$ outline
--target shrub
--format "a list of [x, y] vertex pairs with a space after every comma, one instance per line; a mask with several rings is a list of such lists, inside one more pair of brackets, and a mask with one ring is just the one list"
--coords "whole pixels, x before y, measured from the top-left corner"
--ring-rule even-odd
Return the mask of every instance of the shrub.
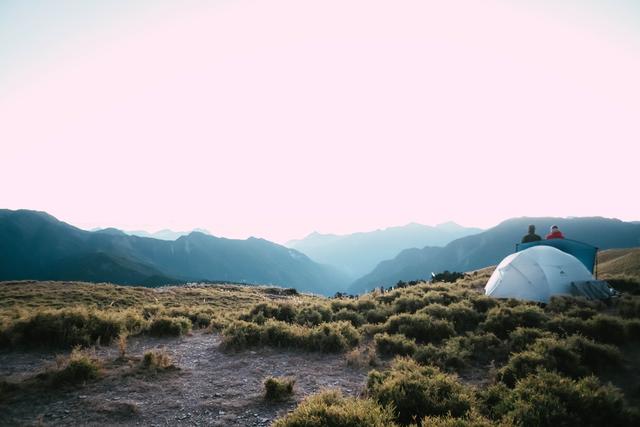
[[276, 305], [265, 303], [260, 303], [253, 306], [247, 314], [240, 316], [241, 320], [254, 322], [260, 324], [264, 323], [268, 319], [273, 319], [289, 323], [293, 323], [298, 314], [298, 313], [295, 307], [289, 303], [285, 303]]
[[369, 345], [367, 346], [353, 349], [345, 355], [346, 362], [348, 366], [356, 367], [361, 368], [373, 367], [379, 364], [375, 348]]
[[333, 322], [319, 325], [311, 330], [306, 347], [311, 350], [326, 352], [342, 352], [357, 345], [360, 341], [360, 334], [352, 325], [346, 322]]
[[604, 302], [597, 300], [590, 300], [584, 297], [578, 297], [562, 295], [557, 296], [552, 296], [549, 302], [545, 308], [547, 311], [555, 313], [565, 313], [570, 310], [578, 308], [583, 309], [601, 310], [605, 308]]
[[393, 310], [396, 313], [414, 313], [428, 304], [428, 303], [423, 297], [412, 295], [402, 296], [398, 298], [394, 301], [394, 305]]
[[472, 413], [465, 417], [439, 416], [432, 416], [426, 417], [421, 420], [421, 425], [428, 427], [490, 427], [494, 426], [494, 423], [478, 414]]
[[471, 302], [475, 310], [481, 313], [485, 313], [491, 309], [499, 305], [499, 301], [494, 298], [482, 295], [483, 296], [477, 296], [469, 299]]
[[640, 318], [640, 298], [636, 297], [626, 296], [617, 301], [617, 307], [621, 316], [627, 318]]
[[141, 367], [146, 370], [153, 371], [160, 371], [175, 368], [175, 366], [169, 353], [165, 350], [152, 350], [144, 353], [143, 358], [141, 362]]
[[261, 341], [262, 328], [256, 324], [240, 320], [230, 323], [222, 332], [222, 341], [221, 346], [225, 349], [229, 349], [238, 350], [258, 345]]
[[596, 377], [588, 377], [577, 381], [549, 372], [541, 371], [519, 381], [509, 399], [513, 409], [507, 413], [505, 419], [514, 425], [559, 426], [632, 426], [637, 422], [626, 407], [621, 392], [611, 385], [601, 385]]
[[358, 427], [395, 427], [392, 413], [389, 409], [380, 407], [377, 403], [370, 399], [359, 399], [343, 396], [337, 391], [326, 391], [319, 394], [307, 397], [294, 411], [274, 422], [271, 427], [337, 427], [341, 426]]
[[435, 319], [428, 315], [424, 314], [402, 314], [392, 316], [388, 319], [384, 326], [385, 331], [389, 333], [400, 333], [421, 343], [434, 342], [439, 342], [454, 335], [455, 331], [451, 322], [445, 320]]
[[381, 334], [375, 334], [374, 339], [378, 353], [388, 356], [401, 355], [405, 356], [408, 355], [413, 355], [417, 349], [416, 343], [403, 335], [397, 334], [390, 335], [386, 333]]
[[627, 337], [626, 332], [626, 327], [625, 323], [622, 319], [609, 315], [599, 314], [585, 321], [586, 328], [584, 334], [596, 340], [601, 342], [621, 344], [625, 342]]
[[91, 380], [99, 378], [100, 374], [100, 363], [95, 359], [91, 358], [87, 352], [83, 351], [79, 347], [75, 347], [67, 359], [59, 362], [60, 369], [48, 372], [43, 377], [49, 380], [51, 386], [56, 387], [81, 384]]
[[575, 378], [595, 372], [599, 372], [613, 366], [618, 366], [621, 362], [622, 358], [618, 349], [612, 346], [600, 344], [579, 336], [573, 336], [563, 340], [559, 340], [555, 338], [540, 338], [534, 344], [530, 346], [530, 350], [514, 354], [509, 361], [499, 372], [499, 378], [508, 385], [513, 387], [518, 379], [523, 378], [541, 368], [552, 371], [556, 371]]
[[476, 399], [478, 410], [483, 416], [495, 421], [502, 419], [507, 413], [513, 409], [511, 398], [512, 390], [502, 383], [495, 383], [479, 390], [476, 394]]
[[518, 327], [508, 335], [509, 350], [514, 353], [520, 352], [525, 350], [537, 340], [537, 339], [545, 337], [551, 337], [554, 335], [549, 332], [540, 329], [534, 328]]
[[395, 408], [396, 418], [401, 424], [408, 424], [415, 419], [420, 419], [426, 416], [440, 416], [449, 414], [455, 417], [465, 416], [471, 408], [472, 402], [472, 396], [469, 390], [454, 377], [446, 374], [434, 367], [424, 367], [419, 365], [411, 359], [396, 359], [390, 369], [384, 372], [373, 371], [369, 374], [367, 386], [369, 395], [385, 406], [391, 406]]
[[435, 318], [444, 319], [451, 321], [455, 327], [456, 331], [459, 333], [475, 329], [480, 321], [484, 318], [483, 314], [478, 312], [466, 303], [462, 302], [458, 302], [446, 306], [439, 304], [432, 304], [422, 309], [419, 313], [425, 313]]
[[295, 382], [295, 380], [291, 378], [279, 377], [269, 377], [264, 381], [265, 395], [265, 399], [273, 401], [280, 401], [288, 399], [293, 393], [293, 389]]
[[492, 332], [500, 338], [506, 338], [510, 332], [514, 330], [518, 327], [523, 327], [540, 328], [548, 321], [548, 317], [543, 310], [536, 306], [526, 305], [518, 305], [514, 307], [496, 307], [490, 310], [487, 314], [486, 320], [483, 322], [482, 327], [486, 332]]
[[425, 305], [432, 304], [437, 304], [448, 305], [454, 302], [460, 301], [463, 298], [459, 295], [457, 295], [452, 292], [445, 290], [436, 290], [435, 291], [436, 287], [431, 288], [434, 289], [427, 292], [424, 297]]
[[125, 331], [118, 336], [118, 344], [119, 354], [121, 359], [125, 357], [127, 349], [128, 344], [127, 339], [128, 341], [128, 335]]
[[367, 311], [365, 314], [366, 321], [369, 323], [376, 324], [385, 322], [390, 315], [391, 311], [385, 308], [379, 307], [380, 308], [375, 308]]
[[20, 345], [30, 347], [38, 346], [43, 347], [66, 348], [77, 345], [88, 346], [96, 343], [109, 344], [118, 336], [123, 327], [121, 320], [112, 315], [101, 312], [75, 308], [73, 309], [49, 310], [36, 312], [28, 317], [19, 319], [13, 323], [5, 333], [10, 337], [13, 345]]
[[188, 318], [182, 317], [173, 317], [161, 316], [153, 319], [149, 325], [148, 332], [151, 336], [159, 337], [174, 336], [180, 336], [190, 331], [191, 327], [191, 322]]
[[353, 326], [358, 327], [365, 323], [365, 319], [363, 315], [357, 312], [346, 309], [341, 309], [333, 315], [334, 320], [341, 321], [346, 321], [350, 322]]
[[296, 318], [296, 323], [301, 325], [314, 326], [318, 325], [324, 322], [328, 322], [332, 320], [332, 313], [328, 308], [318, 305], [308, 306], [304, 307], [298, 311]]
[[423, 365], [430, 365], [437, 366], [443, 369], [459, 371], [466, 367], [467, 367], [470, 356], [470, 352], [465, 349], [454, 348], [446, 345], [441, 347], [437, 347], [432, 344], [419, 346], [413, 357], [417, 362]]

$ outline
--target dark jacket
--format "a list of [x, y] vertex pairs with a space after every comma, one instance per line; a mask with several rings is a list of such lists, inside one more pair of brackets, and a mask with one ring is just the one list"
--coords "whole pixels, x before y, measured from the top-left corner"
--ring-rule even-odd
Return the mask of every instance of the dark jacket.
[[529, 233], [523, 237], [521, 243], [527, 243], [531, 242], [538, 241], [542, 240], [540, 236], [534, 233]]

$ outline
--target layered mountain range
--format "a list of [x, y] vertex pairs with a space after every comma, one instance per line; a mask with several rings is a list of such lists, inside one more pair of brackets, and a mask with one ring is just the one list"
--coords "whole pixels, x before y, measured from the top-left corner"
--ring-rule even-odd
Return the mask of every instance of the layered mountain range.
[[535, 225], [543, 238], [551, 225], [558, 225], [567, 238], [582, 241], [602, 249], [640, 247], [640, 224], [612, 219], [597, 217], [571, 218], [547, 218], [516, 218], [507, 220], [492, 228], [480, 233], [455, 240], [443, 247], [410, 248], [400, 252], [395, 258], [379, 263], [374, 270], [354, 282], [348, 290], [353, 293], [360, 293], [381, 285], [387, 286], [395, 284], [399, 280], [413, 280], [430, 278], [432, 272], [440, 272], [445, 270], [465, 272], [497, 264], [505, 257], [515, 251], [515, 246], [526, 232], [529, 224]]
[[468, 271], [496, 264], [513, 251], [530, 224], [535, 224], [542, 235], [553, 224], [559, 225], [567, 237], [589, 243], [602, 249], [640, 247], [640, 224], [604, 218], [514, 218], [484, 231], [448, 223], [433, 227], [416, 224], [342, 236], [313, 234], [283, 246], [260, 238], [226, 239], [195, 231], [169, 240], [136, 236], [114, 228], [86, 231], [58, 220], [47, 213], [27, 210], [0, 210], [0, 280], [71, 280], [152, 286], [197, 281], [231, 282], [276, 285], [327, 295], [337, 292], [361, 293], [378, 286], [390, 286], [401, 280], [405, 281], [430, 278], [432, 272], [451, 271]]
[[0, 280], [36, 279], [41, 280], [74, 280], [128, 284], [155, 285], [202, 280], [273, 284], [311, 292], [332, 294], [348, 285], [347, 278], [332, 267], [316, 263], [300, 252], [262, 239], [252, 238], [241, 240], [221, 238], [195, 232], [172, 241], [133, 236], [112, 228], [93, 232], [82, 230], [60, 221], [47, 213], [25, 210], [0, 210]]

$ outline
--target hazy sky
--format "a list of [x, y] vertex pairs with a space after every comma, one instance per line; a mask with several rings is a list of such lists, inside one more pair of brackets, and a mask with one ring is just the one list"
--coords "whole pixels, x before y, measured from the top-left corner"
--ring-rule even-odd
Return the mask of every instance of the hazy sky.
[[640, 221], [638, 177], [640, 146], [640, 7], [632, 0], [476, 1], [277, 0], [261, 1], [51, 1], [1, 0], [0, 11], [0, 207], [44, 210], [79, 227], [113, 226], [126, 229], [206, 228], [216, 235], [235, 237], [260, 236], [281, 242], [314, 231], [342, 233], [416, 222], [431, 224], [452, 220], [465, 225], [486, 227], [512, 216], [550, 215], [569, 216], [599, 215]]

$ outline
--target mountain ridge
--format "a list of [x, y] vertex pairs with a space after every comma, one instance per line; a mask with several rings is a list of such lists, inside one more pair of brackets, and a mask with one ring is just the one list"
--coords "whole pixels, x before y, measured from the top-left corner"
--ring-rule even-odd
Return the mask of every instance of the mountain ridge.
[[560, 218], [555, 217], [521, 217], [507, 219], [496, 226], [480, 233], [455, 240], [441, 248], [427, 247], [420, 249], [404, 251], [394, 258], [381, 262], [369, 273], [353, 282], [349, 289], [351, 293], [361, 293], [376, 286], [390, 286], [401, 280], [427, 279], [432, 272], [440, 272], [444, 270], [457, 271], [469, 271], [497, 264], [501, 260], [515, 250], [515, 245], [527, 231], [528, 224], [536, 224], [538, 233], [543, 237], [551, 225], [558, 225], [568, 238], [584, 241], [602, 249], [623, 248], [640, 246], [640, 225], [615, 219], [596, 217]]
[[82, 280], [108, 282], [123, 284], [166, 284], [174, 282], [203, 280], [243, 282], [294, 287], [302, 291], [330, 294], [342, 289], [349, 281], [333, 268], [316, 263], [301, 253], [263, 239], [251, 238], [244, 240], [219, 238], [196, 231], [172, 241], [127, 235], [109, 230], [102, 232], [85, 231], [58, 220], [48, 214], [25, 210], [0, 210], [0, 280], [36, 279], [41, 280]]

